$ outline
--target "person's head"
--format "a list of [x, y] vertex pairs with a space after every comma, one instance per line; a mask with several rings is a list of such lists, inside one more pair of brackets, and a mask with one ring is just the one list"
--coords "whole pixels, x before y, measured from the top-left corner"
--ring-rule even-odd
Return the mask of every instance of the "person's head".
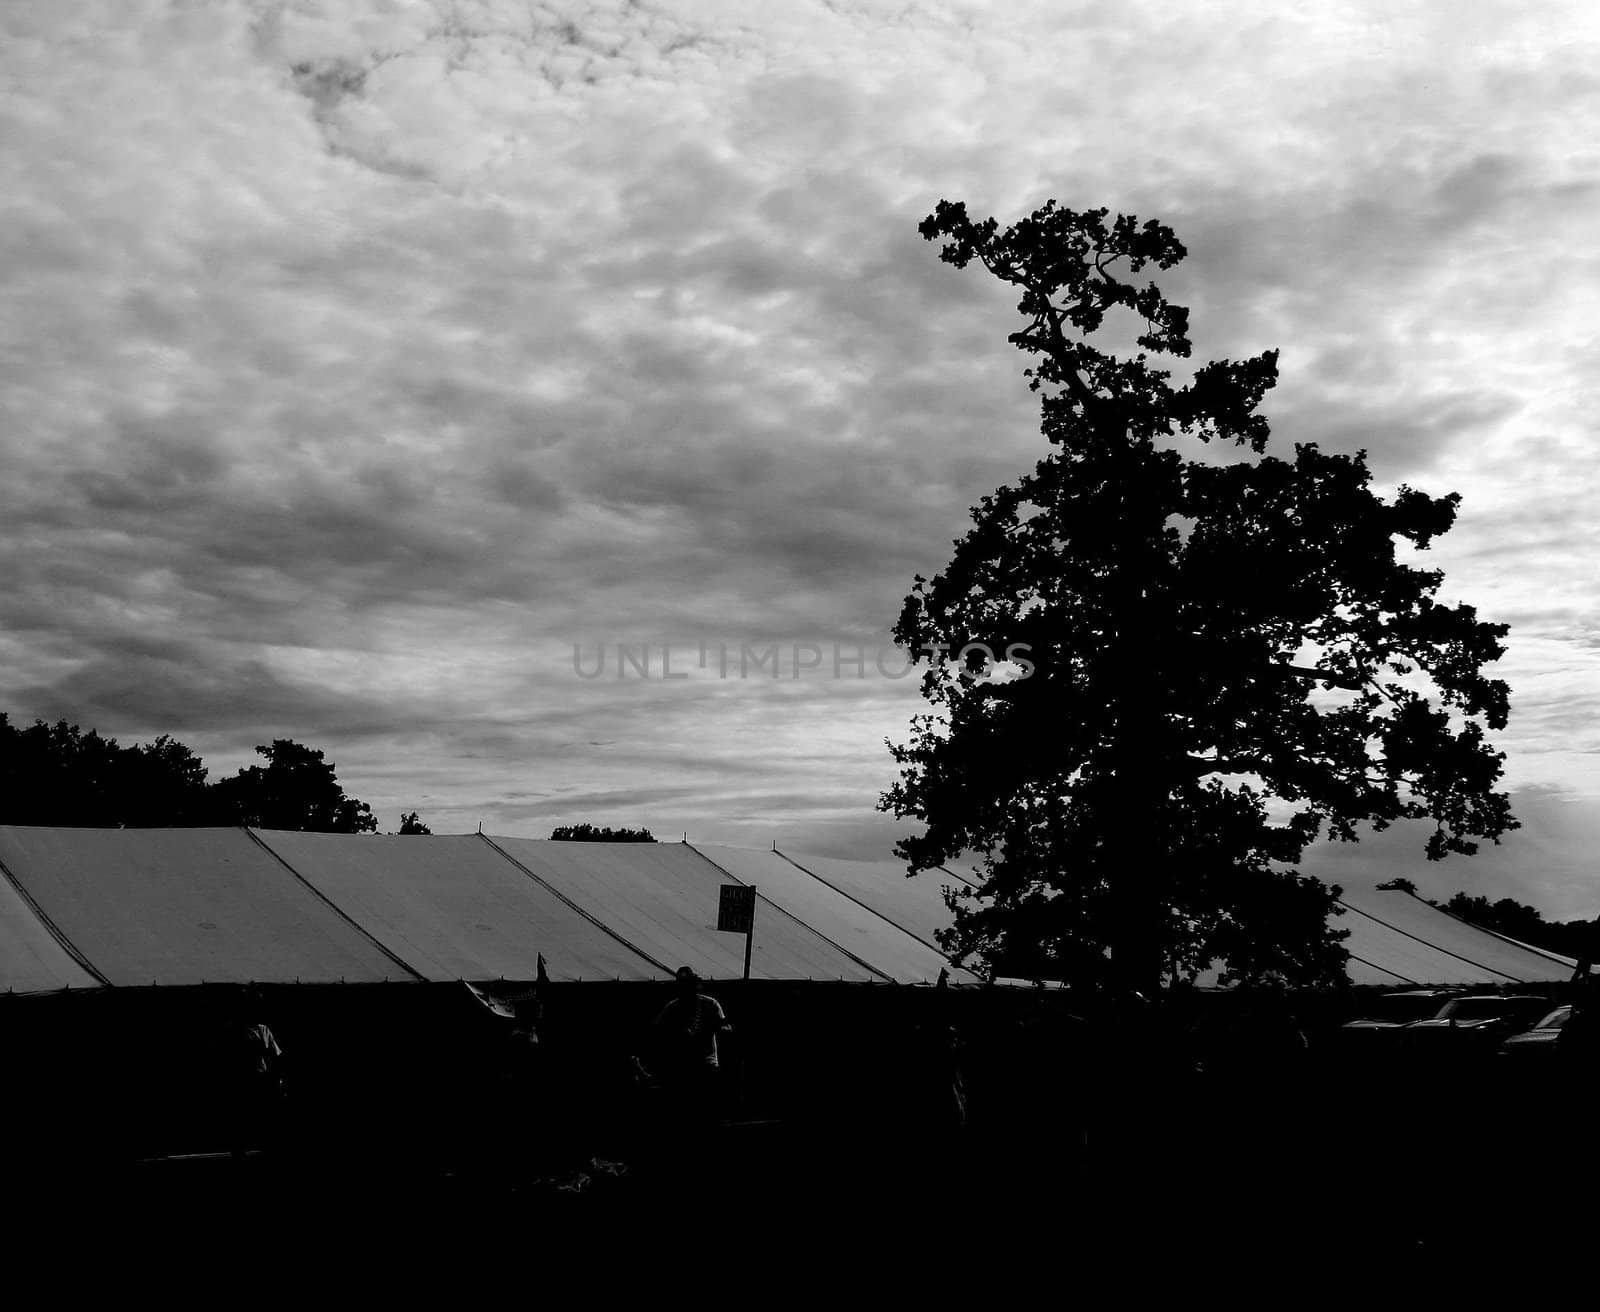
[[675, 972], [675, 990], [681, 996], [693, 996], [698, 993], [700, 980], [695, 971], [690, 966], [682, 966]]

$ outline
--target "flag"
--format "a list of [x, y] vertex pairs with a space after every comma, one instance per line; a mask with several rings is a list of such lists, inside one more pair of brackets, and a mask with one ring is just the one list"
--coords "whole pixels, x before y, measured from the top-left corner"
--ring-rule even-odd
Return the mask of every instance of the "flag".
[[494, 999], [481, 990], [468, 983], [464, 982], [464, 986], [472, 997], [492, 1014], [502, 1018], [515, 1019], [515, 1012], [504, 1003]]

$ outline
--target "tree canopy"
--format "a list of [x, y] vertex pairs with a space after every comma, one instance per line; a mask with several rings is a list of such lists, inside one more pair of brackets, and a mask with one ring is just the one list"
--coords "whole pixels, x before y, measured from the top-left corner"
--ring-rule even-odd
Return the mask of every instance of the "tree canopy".
[[267, 766], [252, 765], [213, 786], [219, 811], [227, 817], [226, 823], [269, 829], [354, 833], [375, 831], [377, 823], [366, 803], [347, 796], [337, 780], [334, 764], [325, 761], [323, 752], [288, 740], [277, 739], [267, 746], [257, 746], [256, 751], [267, 759]]
[[257, 749], [269, 763], [240, 770], [235, 776], [210, 783], [204, 762], [190, 748], [167, 735], [128, 747], [64, 721], [51, 725], [40, 721], [19, 730], [0, 712], [0, 823], [68, 827], [165, 827], [241, 825], [334, 832], [368, 832], [377, 826], [366, 803], [347, 797], [322, 752], [285, 739]]
[[117, 741], [61, 721], [51, 725], [39, 720], [27, 728], [14, 727], [5, 713], [0, 713], [0, 823], [78, 827], [181, 826], [213, 823], [205, 764], [186, 746], [164, 734], [148, 744], [123, 747]]
[[647, 829], [597, 827], [587, 822], [573, 825], [555, 826], [550, 836], [551, 840], [568, 841], [616, 842], [653, 842], [657, 841]]
[[418, 812], [414, 811], [409, 813], [403, 813], [401, 827], [399, 831], [399, 835], [428, 835], [432, 833], [431, 828], [422, 822]]
[[[1187, 255], [1176, 235], [1161, 223], [1051, 203], [1010, 227], [970, 220], [962, 203], [941, 202], [919, 229], [958, 270], [974, 263], [1019, 290], [1023, 326], [1008, 339], [1026, 354], [1049, 450], [1031, 474], [982, 498], [943, 573], [915, 580], [894, 632], [914, 652], [958, 653], [929, 663], [921, 688], [933, 710], [912, 720], [909, 742], [889, 746], [902, 771], [881, 805], [927, 826], [896, 848], [914, 874], [976, 850], [983, 858], [980, 896], [958, 901], [947, 948], [1013, 974], [1108, 980], [1143, 990], [1222, 960], [1240, 978], [1272, 972], [1302, 983], [1338, 978], [1345, 956], [1330, 920], [1337, 893], [1294, 869], [1307, 843], [1323, 833], [1344, 841], [1404, 818], [1432, 818], [1427, 857], [1470, 852], [1516, 824], [1498, 784], [1503, 758], [1483, 735], [1506, 724], [1507, 688], [1481, 671], [1501, 655], [1505, 626], [1480, 621], [1471, 606], [1438, 600], [1442, 576], [1408, 561], [1452, 526], [1459, 499], [1402, 487], [1388, 500], [1374, 492], [1364, 453], [1342, 455], [1299, 443], [1288, 459], [1266, 454], [1270, 428], [1257, 409], [1276, 379], [1277, 352], [1189, 367], [1177, 379], [1154, 358], [1190, 356], [1187, 309], [1169, 302], [1151, 276]], [[993, 666], [973, 643], [994, 651], [1025, 643], [1031, 671]]]

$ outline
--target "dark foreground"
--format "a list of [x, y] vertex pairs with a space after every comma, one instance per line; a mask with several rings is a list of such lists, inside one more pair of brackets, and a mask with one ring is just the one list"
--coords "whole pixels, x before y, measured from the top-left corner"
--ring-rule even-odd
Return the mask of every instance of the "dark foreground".
[[[268, 1017], [295, 1062], [269, 1132], [245, 1130], [207, 1074], [209, 1021], [188, 993], [63, 1000], [14, 1010], [7, 1036], [5, 1247], [14, 1271], [46, 1272], [60, 1293], [88, 1274], [198, 1292], [207, 1303], [237, 1304], [265, 1277], [316, 1268], [296, 1300], [323, 1302], [329, 1271], [358, 1286], [444, 1273], [461, 1307], [473, 1291], [512, 1279], [529, 1297], [581, 1285], [586, 1301], [610, 1303], [625, 1283], [728, 1302], [847, 1301], [863, 1279], [938, 1289], [949, 1307], [978, 1286], [988, 1307], [1038, 1287], [1054, 1303], [1109, 1286], [1129, 1302], [1141, 1288], [1172, 1285], [1227, 1298], [1246, 1284], [1266, 1284], [1279, 1305], [1310, 1301], [1322, 1280], [1358, 1272], [1411, 1272], [1426, 1279], [1512, 1277], [1539, 1291], [1556, 1263], [1590, 1248], [1597, 1186], [1593, 1062], [1522, 1061], [1455, 1040], [1425, 1048], [1342, 1045], [1336, 1021], [1305, 1025], [1310, 1045], [1279, 1042], [1265, 1012], [1229, 1025], [1114, 1017], [1086, 1024], [1053, 1000], [819, 989], [728, 992], [736, 1029], [720, 1124], [685, 1125], [627, 1077], [628, 1061], [660, 1000], [632, 989], [555, 995], [541, 1065], [508, 1070], [499, 1032], [453, 991], [287, 991], [267, 997]], [[925, 1041], [951, 1027], [960, 1029], [966, 1124], [949, 1116], [949, 1074]]]
[[913, 1144], [773, 1123], [734, 1123], [716, 1127], [687, 1150], [644, 1151], [543, 1175], [522, 1175], [492, 1156], [458, 1164], [411, 1158], [403, 1142], [381, 1157], [295, 1149], [127, 1162], [32, 1182], [23, 1205], [90, 1252], [110, 1238], [162, 1261], [181, 1256], [194, 1270], [239, 1251], [272, 1253], [276, 1263], [317, 1251], [318, 1261], [388, 1279], [425, 1268], [479, 1272], [534, 1262], [548, 1279], [578, 1275], [625, 1281], [664, 1271], [674, 1280], [761, 1281], [760, 1303], [787, 1287], [871, 1277], [929, 1283], [978, 1281], [993, 1293], [1043, 1279], [1083, 1289], [1102, 1282], [1126, 1288], [1176, 1281], [1222, 1293], [1249, 1283], [1373, 1271], [1456, 1277], [1548, 1272], [1551, 1260], [1586, 1250], [1595, 1226], [1591, 1162], [1564, 1138], [1563, 1118], [1552, 1108], [1527, 1136], [1481, 1135], [1472, 1143], [1430, 1133], [1422, 1117], [1379, 1130], [1372, 1118], [1284, 1130], [1276, 1113], [1267, 1134], [1221, 1134], [1193, 1124], [1095, 1143], [1039, 1143], [995, 1133], [950, 1135], [935, 1161]]

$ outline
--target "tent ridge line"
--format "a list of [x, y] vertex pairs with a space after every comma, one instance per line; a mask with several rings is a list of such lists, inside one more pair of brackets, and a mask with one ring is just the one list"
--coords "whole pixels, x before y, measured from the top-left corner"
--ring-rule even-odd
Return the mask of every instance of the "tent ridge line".
[[670, 978], [674, 974], [672, 970], [581, 906], [553, 885], [536, 874], [527, 866], [504, 849], [489, 836], [480, 831], [477, 836], [525, 876], [555, 897], [571, 910]]
[[1570, 970], [1575, 970], [1578, 964], [1577, 960], [1568, 960], [1560, 955], [1510, 937], [1495, 930], [1476, 924], [1450, 912], [1443, 906], [1437, 906], [1413, 893], [1408, 893], [1413, 897], [1434, 909], [1467, 926], [1482, 933], [1486, 933], [1508, 944], [1534, 953]]
[[946, 865], [941, 864], [936, 868], [950, 875], [974, 890], [982, 890], [982, 884], [971, 879]]
[[104, 987], [115, 987], [108, 977], [104, 975], [70, 939], [28, 891], [1, 858], [0, 872], [51, 936], [75, 962]]
[[[889, 983], [899, 983], [892, 975], [878, 968], [849, 950], [768, 897], [764, 897], [764, 901], [776, 911], [820, 939], [858, 965]], [[743, 886], [752, 887], [685, 839], [684, 844], [724, 876]], [[763, 897], [757, 888], [757, 898]]]
[[287, 871], [297, 881], [376, 948], [380, 952], [419, 982], [427, 982], [427, 977], [393, 952], [307, 879], [289, 862], [248, 826], [240, 826], [248, 837]]
[[1523, 984], [1530, 982], [1449, 950], [1389, 923], [1371, 913], [1339, 899], [1339, 905], [1434, 950], [1461, 961], [1476, 968], [1499, 976], [1514, 983]]

